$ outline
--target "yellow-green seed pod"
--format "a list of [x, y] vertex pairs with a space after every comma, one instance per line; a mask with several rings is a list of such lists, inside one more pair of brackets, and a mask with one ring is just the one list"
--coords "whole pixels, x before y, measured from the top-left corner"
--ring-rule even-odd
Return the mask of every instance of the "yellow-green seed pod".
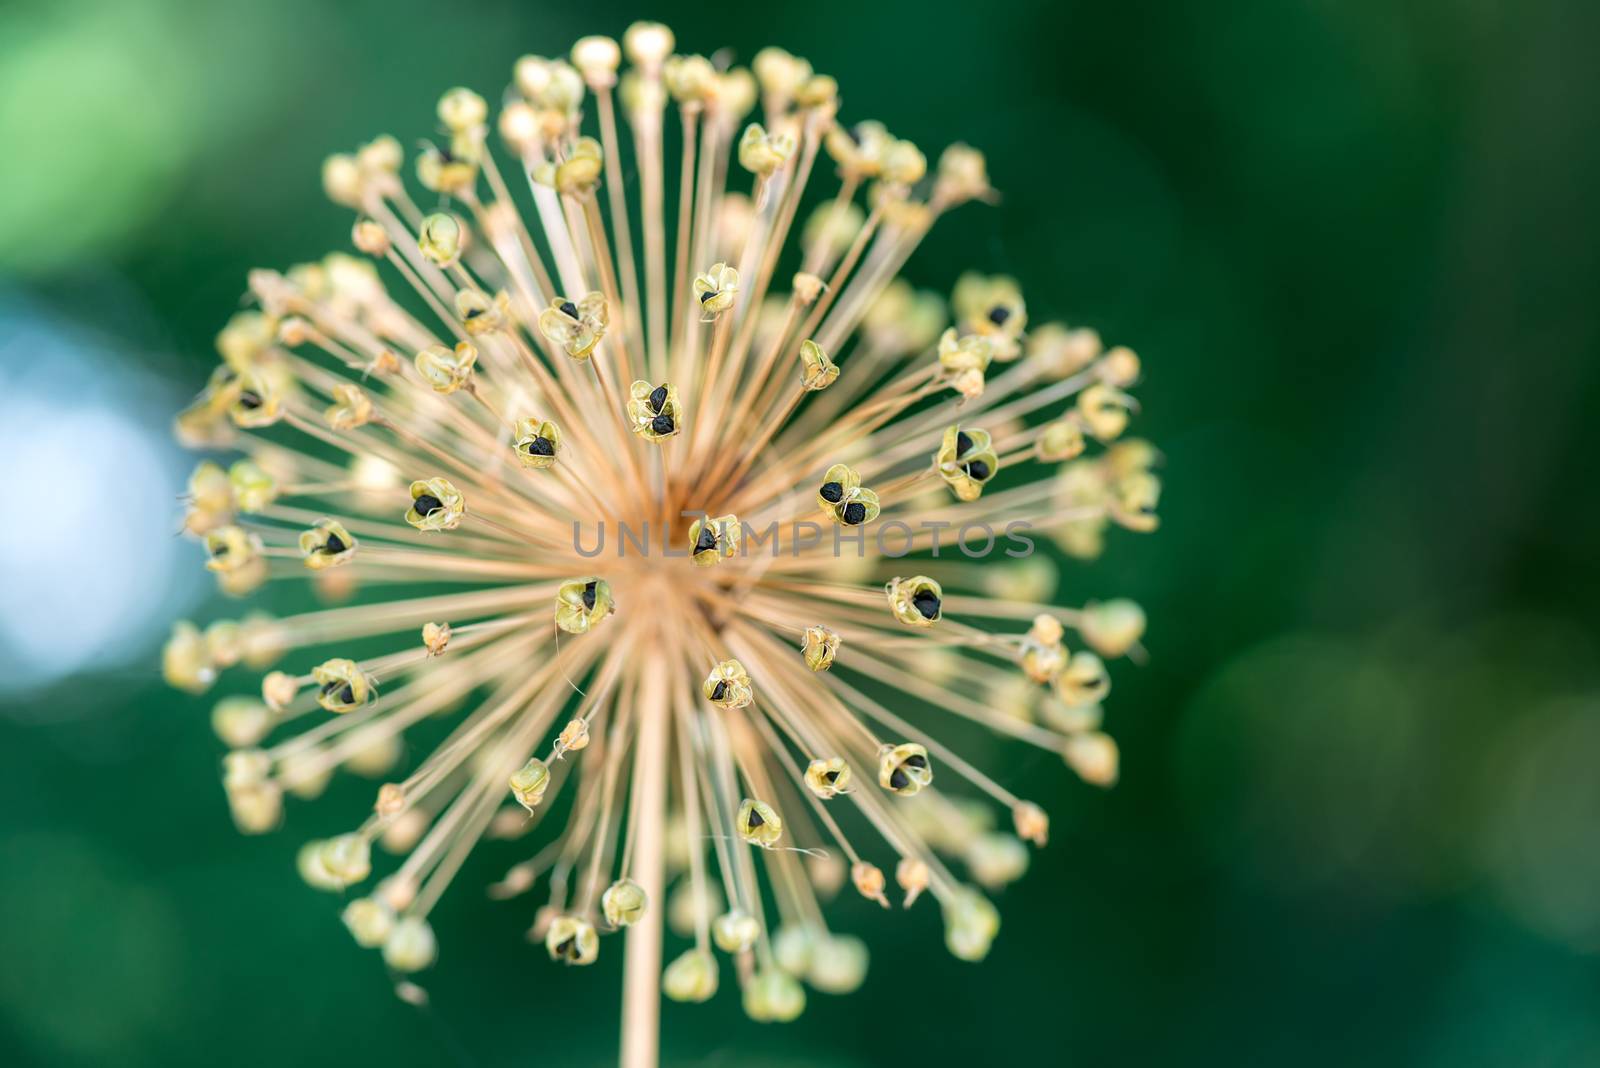
[[243, 656], [244, 644], [244, 630], [240, 623], [229, 620], [217, 620], [208, 626], [203, 633], [207, 653], [214, 665], [219, 668], [226, 668], [237, 664]]
[[275, 424], [282, 416], [281, 395], [264, 376], [252, 371], [238, 377], [227, 393], [229, 417], [236, 426], [247, 429], [259, 429]]
[[277, 716], [262, 701], [246, 696], [231, 696], [221, 699], [213, 708], [211, 719], [213, 729], [219, 739], [232, 748], [239, 749], [255, 746], [265, 738], [275, 724]]
[[562, 445], [562, 436], [558, 427], [552, 422], [535, 418], [524, 418], [517, 421], [514, 427], [514, 449], [519, 463], [526, 468], [540, 470], [548, 469], [555, 464]]
[[264, 834], [276, 829], [281, 822], [283, 811], [283, 791], [275, 782], [264, 782], [252, 786], [227, 789], [226, 794], [230, 815], [239, 831], [244, 834]]
[[1138, 381], [1141, 369], [1141, 361], [1135, 352], [1126, 346], [1116, 346], [1104, 353], [1096, 365], [1096, 371], [1102, 381], [1113, 387], [1128, 388]]
[[1127, 426], [1132, 399], [1114, 387], [1105, 383], [1097, 383], [1086, 388], [1077, 397], [1076, 412], [1089, 432], [1101, 441], [1109, 441], [1118, 437]]
[[980, 961], [987, 955], [1000, 928], [1000, 916], [992, 903], [973, 887], [963, 886], [953, 892], [943, 906], [947, 948], [956, 958], [970, 962]]
[[347, 153], [331, 154], [324, 159], [321, 170], [323, 190], [330, 201], [343, 207], [356, 208], [362, 203], [365, 187], [364, 176], [355, 156]]
[[806, 664], [814, 672], [825, 671], [831, 668], [842, 640], [838, 634], [826, 626], [816, 625], [805, 628], [801, 649]]
[[453, 349], [440, 345], [431, 345], [419, 351], [414, 358], [414, 365], [419, 375], [435, 392], [446, 395], [451, 394], [466, 386], [471, 377], [478, 354], [476, 347], [464, 341], [456, 344]]
[[828, 800], [841, 793], [848, 792], [852, 777], [852, 772], [846, 761], [839, 757], [824, 759], [820, 758], [810, 761], [804, 774], [804, 782], [814, 795], [823, 800]]
[[370, 854], [370, 842], [363, 836], [355, 832], [336, 836], [323, 842], [320, 849], [321, 869], [342, 888], [361, 882], [369, 876], [371, 871]]
[[731, 659], [718, 663], [704, 681], [702, 687], [703, 695], [714, 705], [724, 708], [744, 708], [752, 703], [754, 696], [753, 686], [750, 676], [738, 660]]
[[444, 196], [460, 197], [471, 193], [476, 183], [478, 168], [478, 156], [473, 143], [468, 138], [455, 137], [447, 150], [428, 144], [417, 157], [416, 172], [419, 183], [426, 189]]
[[711, 566], [738, 554], [743, 532], [737, 516], [729, 514], [718, 517], [708, 517], [695, 520], [691, 525], [688, 532], [691, 562], [697, 566]]
[[422, 626], [421, 635], [424, 647], [430, 657], [436, 657], [442, 655], [448, 646], [452, 635], [452, 627], [447, 623], [428, 622]]
[[887, 144], [882, 153], [879, 173], [884, 183], [892, 189], [903, 191], [921, 181], [927, 170], [926, 157], [916, 145], [908, 141], [896, 139]]
[[478, 337], [502, 330], [511, 318], [510, 300], [507, 293], [500, 291], [492, 297], [475, 289], [459, 290], [454, 300], [455, 310], [469, 336]]
[[364, 897], [351, 900], [341, 913], [341, 919], [357, 943], [364, 948], [376, 948], [385, 944], [395, 927], [397, 920], [394, 910], [386, 903], [376, 898]]
[[1067, 706], [1079, 706], [1101, 703], [1110, 692], [1110, 682], [1108, 673], [1102, 660], [1092, 652], [1080, 651], [1072, 656], [1054, 679], [1057, 697]]
[[816, 929], [808, 925], [787, 924], [778, 928], [773, 934], [771, 940], [772, 955], [779, 969], [789, 975], [797, 977], [804, 975], [809, 968], [814, 940], [817, 933]]
[[1119, 749], [1114, 739], [1100, 731], [1090, 730], [1068, 736], [1063, 743], [1062, 752], [1064, 760], [1083, 781], [1093, 785], [1108, 787], [1116, 783], [1119, 772]]
[[324, 416], [330, 427], [336, 430], [352, 430], [368, 424], [373, 417], [373, 407], [370, 397], [360, 387], [347, 383], [342, 383], [333, 387], [332, 396], [334, 403], [325, 410]]
[[228, 525], [209, 532], [203, 540], [208, 557], [206, 567], [213, 572], [225, 573], [237, 571], [250, 565], [258, 558], [261, 546], [258, 538], [238, 526]]
[[1083, 453], [1085, 444], [1082, 428], [1074, 418], [1063, 418], [1049, 424], [1040, 434], [1035, 443], [1035, 457], [1043, 462], [1052, 463], [1074, 459]]
[[1078, 628], [1085, 641], [1100, 655], [1106, 657], [1119, 657], [1124, 655], [1142, 639], [1146, 624], [1146, 617], [1143, 610], [1136, 602], [1126, 599], [1114, 599], [1103, 602], [1091, 602], [1081, 613]]
[[734, 305], [739, 289], [740, 279], [738, 270], [725, 263], [719, 262], [712, 265], [708, 271], [697, 276], [692, 283], [692, 291], [703, 322], [711, 322]]
[[386, 965], [397, 972], [414, 973], [425, 969], [433, 964], [437, 957], [437, 942], [430, 925], [420, 916], [404, 916], [397, 921], [383, 944], [382, 956]]
[[773, 110], [782, 110], [781, 105], [791, 100], [813, 73], [813, 69], [808, 61], [776, 46], [767, 46], [757, 52], [751, 63], [752, 70]]
[[714, 996], [718, 987], [718, 966], [712, 954], [707, 951], [692, 949], [685, 952], [671, 962], [664, 971], [662, 978], [662, 992], [672, 1000], [685, 1003], [702, 1003]]
[[558, 295], [539, 316], [538, 325], [541, 333], [551, 344], [559, 347], [575, 360], [587, 360], [605, 334], [608, 323], [608, 309], [603, 293], [591, 292], [575, 301]]
[[773, 808], [764, 801], [748, 798], [742, 801], [736, 816], [735, 828], [740, 838], [750, 844], [769, 849], [780, 840], [782, 835], [782, 822]]
[[218, 465], [210, 461], [204, 461], [196, 467], [189, 480], [188, 487], [189, 510], [185, 518], [185, 531], [198, 536], [228, 523], [232, 516], [233, 502], [232, 487], [228, 474]]
[[615, 882], [604, 891], [601, 900], [602, 913], [609, 924], [615, 928], [629, 927], [643, 917], [647, 906], [647, 897], [642, 887], [635, 881], [625, 878]]
[[989, 434], [984, 430], [953, 425], [946, 429], [936, 459], [938, 472], [960, 501], [975, 501], [981, 495], [984, 485], [999, 471], [1000, 463]]
[[549, 786], [550, 776], [548, 767], [543, 760], [533, 756], [521, 768], [510, 777], [509, 786], [514, 797], [522, 807], [531, 813], [542, 800]]
[[466, 511], [464, 498], [452, 483], [440, 476], [431, 479], [414, 481], [409, 486], [411, 505], [404, 515], [405, 521], [420, 531], [429, 532], [453, 530], [459, 525]]
[[805, 993], [799, 982], [786, 972], [775, 969], [766, 969], [756, 973], [744, 988], [743, 1007], [748, 1017], [759, 1022], [789, 1022], [797, 1018], [805, 1009]]
[[986, 276], [969, 271], [959, 279], [952, 294], [951, 303], [964, 331], [969, 334], [983, 337], [991, 343], [993, 359], [1010, 362], [1018, 358], [1022, 351], [1020, 341], [1027, 323], [1026, 307], [1019, 287], [1014, 279], [1004, 276]]
[[441, 123], [452, 132], [469, 131], [484, 124], [488, 116], [488, 106], [485, 99], [469, 89], [457, 87], [449, 90], [443, 94], [437, 106], [437, 114]]
[[358, 708], [377, 697], [376, 683], [351, 659], [333, 658], [325, 661], [312, 670], [312, 679], [319, 686], [318, 703], [323, 709], [336, 714], [343, 714]]
[[1093, 363], [1103, 351], [1102, 340], [1097, 332], [1088, 328], [1070, 329], [1061, 323], [1047, 323], [1029, 332], [1025, 351], [1029, 359], [1035, 362], [1048, 377], [1058, 380], [1068, 377]]
[[881, 510], [879, 498], [874, 491], [861, 486], [859, 474], [846, 464], [834, 464], [827, 470], [818, 491], [817, 503], [834, 523], [849, 526], [862, 525], [877, 518]]
[[858, 180], [875, 177], [880, 173], [884, 153], [893, 139], [881, 122], [865, 121], [847, 127], [836, 122], [825, 135], [824, 146], [837, 165], [841, 177], [853, 177]]
[[866, 944], [859, 938], [848, 935], [825, 933], [815, 939], [812, 950], [810, 965], [806, 973], [806, 980], [813, 988], [828, 993], [839, 995], [851, 993], [858, 989], [864, 981], [869, 963], [869, 954]]
[[954, 327], [946, 330], [938, 342], [937, 353], [943, 377], [964, 393], [970, 393], [973, 388], [966, 383], [976, 382], [976, 392], [981, 394], [984, 377], [994, 356], [994, 347], [990, 339], [976, 334], [958, 335]]
[[298, 689], [298, 683], [295, 677], [281, 671], [273, 671], [263, 677], [261, 689], [263, 702], [275, 712], [282, 712], [293, 701]]
[[603, 154], [600, 144], [592, 138], [583, 137], [575, 140], [564, 161], [543, 163], [534, 168], [531, 175], [535, 182], [556, 189], [559, 193], [579, 199], [590, 198], [599, 186], [603, 170]]
[[912, 796], [931, 783], [933, 774], [926, 750], [923, 746], [913, 743], [903, 743], [899, 745], [884, 745], [879, 753], [879, 782], [881, 787], [900, 796]]
[[1052, 681], [1065, 666], [1068, 660], [1068, 653], [1062, 641], [1064, 629], [1059, 621], [1046, 613], [1036, 617], [1027, 635], [1023, 637], [1019, 663], [1024, 673], [1031, 681], [1042, 684]]
[[448, 268], [458, 263], [466, 242], [465, 229], [454, 215], [447, 213], [436, 213], [425, 217], [419, 231], [418, 244], [419, 250], [428, 261], [442, 268]]
[[630, 426], [634, 433], [648, 441], [661, 442], [679, 433], [683, 428], [683, 414], [675, 386], [667, 382], [656, 386], [642, 380], [631, 383], [627, 413]]
[[351, 237], [352, 245], [364, 254], [375, 257], [386, 257], [392, 246], [390, 236], [381, 224], [372, 219], [358, 218], [352, 227]]
[[569, 580], [559, 588], [556, 600], [555, 624], [564, 632], [576, 634], [586, 633], [592, 626], [615, 610], [609, 584], [602, 579], [586, 577]]
[[906, 578], [895, 577], [886, 584], [885, 590], [892, 613], [898, 621], [909, 626], [930, 627], [942, 618], [942, 588], [938, 582], [926, 576], [919, 575]]
[[956, 204], [971, 200], [987, 200], [992, 198], [993, 190], [989, 182], [984, 154], [962, 143], [956, 143], [947, 147], [941, 155], [933, 194], [936, 199]]
[[700, 108], [712, 97], [718, 82], [717, 71], [711, 62], [702, 55], [673, 55], [663, 64], [662, 81], [671, 97], [686, 108], [693, 109]]
[[307, 569], [320, 570], [344, 564], [353, 558], [357, 544], [356, 539], [337, 521], [330, 519], [322, 519], [312, 528], [300, 534], [298, 541]]
[[201, 631], [191, 621], [181, 620], [174, 623], [172, 631], [163, 648], [162, 661], [163, 676], [168, 685], [192, 694], [205, 693], [217, 679], [217, 671]]
[[278, 485], [276, 480], [251, 459], [239, 459], [229, 467], [228, 478], [232, 507], [239, 512], [248, 513], [260, 512], [273, 504], [278, 495]]
[[840, 369], [814, 341], [807, 339], [801, 343], [799, 352], [801, 361], [801, 384], [806, 391], [820, 391], [827, 388], [839, 377]]
[[587, 965], [594, 962], [598, 954], [598, 936], [592, 924], [576, 916], [565, 915], [554, 918], [545, 936], [545, 946], [551, 959], [562, 961], [569, 965]]
[[796, 146], [794, 138], [786, 134], [769, 135], [761, 124], [752, 123], [746, 126], [738, 144], [738, 158], [741, 166], [755, 175], [769, 176], [783, 166], [793, 154]]
[[734, 908], [716, 917], [711, 926], [712, 938], [718, 948], [734, 956], [751, 948], [762, 933], [760, 922], [753, 916], [741, 909]]
[[802, 108], [828, 108], [837, 104], [838, 90], [837, 80], [830, 75], [814, 74], [803, 83], [795, 94], [795, 103]]
[[580, 72], [586, 84], [593, 88], [607, 88], [616, 83], [616, 73], [621, 61], [621, 50], [616, 41], [606, 36], [586, 36], [576, 42], [570, 52], [571, 64]]
[[969, 843], [963, 855], [963, 859], [969, 872], [976, 882], [989, 890], [999, 890], [1021, 878], [1026, 873], [1030, 856], [1024, 843], [1013, 835], [996, 832], [990, 832], [978, 836]]
[[557, 746], [558, 754], [563, 753], [580, 751], [588, 746], [590, 742], [590, 734], [587, 722], [581, 718], [576, 718], [569, 721], [558, 735]]

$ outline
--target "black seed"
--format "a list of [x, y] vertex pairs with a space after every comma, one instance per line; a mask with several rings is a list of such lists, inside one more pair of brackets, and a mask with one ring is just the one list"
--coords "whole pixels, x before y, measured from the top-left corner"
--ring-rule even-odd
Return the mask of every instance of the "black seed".
[[561, 304], [559, 310], [564, 314], [574, 319], [579, 317], [578, 309], [574, 303], [570, 301], [566, 301]]
[[714, 291], [707, 291], [700, 294], [699, 298], [699, 302], [703, 304], [718, 294]]
[[702, 528], [698, 536], [695, 547], [695, 552], [703, 552], [715, 549], [717, 544], [717, 536], [715, 531], [708, 525]]
[[910, 783], [910, 779], [900, 768], [896, 768], [892, 773], [889, 780], [891, 789], [900, 790], [906, 788]]
[[748, 817], [748, 826], [753, 829], [764, 825], [764, 820], [760, 815], [759, 811], [752, 809]]
[[855, 127], [851, 127], [845, 128], [845, 132], [855, 144], [860, 145], [863, 139], [861, 131], [861, 125], [859, 124]]
[[727, 692], [728, 686], [726, 680], [720, 680], [713, 689], [711, 696], [712, 701], [719, 701], [723, 700]]
[[991, 472], [988, 464], [980, 460], [975, 460], [967, 465], [967, 473], [974, 479], [978, 481], [986, 481], [990, 476]]
[[1003, 324], [1011, 317], [1011, 310], [1003, 305], [995, 305], [989, 312], [988, 317], [991, 323], [998, 326]]
[[335, 533], [330, 533], [321, 551], [330, 555], [334, 555], [344, 552], [347, 548], [345, 542]]
[[956, 441], [957, 457], [963, 455], [972, 448], [972, 442], [969, 436], [964, 432], [958, 432]]
[[843, 522], [848, 525], [858, 525], [866, 520], [866, 508], [862, 503], [853, 501], [846, 505], [843, 511]]
[[839, 772], [835, 770], [829, 770], [821, 777], [830, 784], [836, 781], [839, 775]]
[[651, 422], [651, 428], [657, 435], [666, 435], [672, 433], [675, 425], [671, 416], [663, 414], [654, 417]]
[[436, 497], [430, 494], [424, 494], [415, 498], [413, 502], [413, 508], [419, 516], [427, 516], [443, 508], [442, 502]]
[[528, 443], [526, 450], [530, 455], [547, 456], [554, 456], [554, 444], [547, 438], [539, 436]]
[[927, 768], [927, 758], [919, 754], [913, 754], [906, 757], [903, 762], [903, 766], [920, 769]]
[[229, 544], [225, 542], [217, 542], [211, 550], [212, 557], [219, 557], [226, 556], [230, 550]]
[[840, 482], [827, 482], [822, 485], [819, 492], [821, 497], [830, 503], [836, 503], [841, 500], [844, 491]]
[[586, 610], [593, 610], [596, 602], [596, 595], [597, 581], [591, 581], [585, 584], [582, 595], [582, 601]]
[[575, 936], [557, 945], [557, 951], [558, 955], [571, 958], [575, 958], [576, 954], [575, 949], [575, 943], [576, 939]]
[[649, 397], [649, 404], [652, 411], [657, 414], [661, 413], [668, 397], [668, 391], [666, 386], [662, 385], [655, 388], [651, 393]]
[[465, 319], [469, 321], [478, 317], [484, 313], [484, 309], [474, 308], [466, 313]]
[[913, 595], [912, 603], [923, 617], [930, 620], [935, 619], [938, 615], [941, 603], [939, 597], [929, 590], [925, 590]]
[[253, 410], [261, 407], [264, 401], [259, 394], [253, 391], [246, 390], [241, 393], [239, 399], [240, 406], [249, 410]]

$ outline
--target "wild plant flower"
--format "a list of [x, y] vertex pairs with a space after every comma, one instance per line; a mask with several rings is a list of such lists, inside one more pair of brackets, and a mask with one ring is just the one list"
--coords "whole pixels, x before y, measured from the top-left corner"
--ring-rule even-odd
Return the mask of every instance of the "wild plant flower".
[[[1094, 557], [1109, 527], [1153, 531], [1159, 486], [1152, 447], [1124, 438], [1140, 361], [1086, 329], [1030, 322], [1016, 281], [964, 274], [949, 304], [896, 278], [926, 233], [949, 210], [994, 197], [981, 153], [957, 144], [935, 163], [877, 123], [840, 121], [836, 83], [780, 49], [762, 50], [747, 71], [677, 54], [666, 27], [637, 23], [619, 44], [586, 37], [566, 60], [523, 57], [497, 117], [474, 91], [449, 90], [409, 181], [398, 140], [383, 136], [323, 166], [326, 193], [355, 212], [352, 254], [249, 276], [255, 308], [236, 314], [217, 338], [222, 363], [175, 426], [183, 442], [245, 457], [198, 466], [184, 521], [228, 595], [303, 577], [330, 606], [298, 615], [177, 624], [164, 655], [171, 683], [201, 694], [232, 666], [265, 672], [259, 699], [228, 695], [214, 711], [231, 814], [247, 834], [278, 827], [286, 795], [313, 798], [339, 768], [384, 781], [364, 822], [300, 850], [300, 873], [314, 888], [351, 893], [342, 917], [359, 944], [379, 950], [407, 998], [439, 950], [429, 917], [471, 850], [485, 837], [534, 843], [489, 891], [498, 900], [541, 892], [529, 936], [568, 966], [594, 962], [614, 931], [626, 927], [624, 1061], [654, 1061], [659, 997], [704, 1002], [722, 981], [716, 950], [731, 955], [745, 1010], [758, 1020], [792, 1020], [812, 989], [846, 993], [865, 979], [866, 946], [829, 928], [820, 905], [846, 883], [883, 907], [930, 898], [942, 910], [950, 952], [978, 961], [997, 935], [1000, 915], [984, 894], [1020, 875], [1048, 834], [1047, 816], [937, 737], [958, 718], [1055, 754], [1096, 786], [1116, 780], [1117, 747], [1099, 728], [1110, 679], [1102, 658], [1138, 652], [1145, 616], [1127, 600], [1054, 607], [1054, 565], [1021, 551], [1046, 535], [1075, 557]], [[800, 226], [804, 192], [831, 159], [839, 186]], [[449, 736], [424, 756], [406, 742], [442, 716]], [[1009, 811], [1014, 833], [996, 827], [994, 805]]]

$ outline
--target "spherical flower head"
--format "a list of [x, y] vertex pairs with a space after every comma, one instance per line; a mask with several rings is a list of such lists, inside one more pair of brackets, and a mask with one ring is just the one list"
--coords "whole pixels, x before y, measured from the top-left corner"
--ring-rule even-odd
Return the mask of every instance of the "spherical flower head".
[[594, 577], [585, 577], [570, 580], [562, 584], [557, 593], [555, 623], [560, 630], [574, 634], [584, 634], [596, 623], [615, 611], [610, 585], [604, 580]]
[[536, 470], [546, 470], [555, 465], [562, 446], [562, 435], [557, 425], [549, 421], [532, 418], [525, 418], [517, 421], [514, 428], [514, 450], [519, 463], [526, 468]]
[[735, 820], [735, 828], [740, 838], [750, 844], [765, 848], [772, 848], [782, 837], [782, 822], [773, 807], [761, 800], [747, 798], [742, 801]]
[[935, 459], [939, 474], [960, 501], [974, 501], [980, 496], [986, 483], [1000, 470], [1000, 460], [992, 446], [992, 439], [988, 432], [977, 428], [952, 425], [945, 432]]
[[464, 497], [448, 479], [436, 477], [431, 479], [414, 481], [409, 486], [411, 504], [404, 516], [406, 522], [420, 531], [433, 532], [455, 530], [467, 512]]
[[832, 666], [842, 640], [836, 632], [824, 625], [814, 625], [804, 629], [801, 650], [807, 667], [814, 672], [826, 671]]
[[608, 310], [604, 296], [599, 292], [591, 292], [575, 301], [564, 297], [558, 297], [539, 315], [538, 324], [541, 333], [551, 344], [559, 347], [569, 356], [579, 361], [589, 359], [599, 341], [604, 337], [608, 323]]
[[729, 514], [718, 517], [705, 517], [695, 520], [691, 525], [688, 532], [691, 562], [697, 566], [711, 566], [738, 555], [743, 531], [736, 515]]
[[691, 949], [674, 959], [666, 968], [662, 977], [662, 990], [667, 997], [678, 1002], [703, 1003], [715, 995], [718, 985], [718, 966], [712, 954], [702, 950]]
[[740, 165], [753, 174], [763, 177], [770, 176], [787, 162], [794, 152], [796, 146], [793, 138], [787, 134], [770, 135], [760, 123], [752, 123], [747, 125], [739, 141], [738, 154]]
[[622, 879], [615, 882], [604, 891], [601, 899], [602, 913], [608, 924], [615, 928], [631, 926], [643, 917], [647, 904], [647, 897], [642, 887], [632, 879]]
[[298, 543], [306, 567], [313, 570], [320, 570], [348, 563], [354, 557], [357, 541], [342, 524], [335, 520], [325, 518], [319, 521], [315, 526], [299, 535]]
[[331, 658], [311, 670], [312, 679], [319, 688], [318, 703], [324, 710], [337, 714], [344, 714], [362, 706], [377, 696], [376, 682], [353, 661], [345, 658]]
[[804, 782], [814, 795], [823, 800], [829, 800], [841, 793], [848, 792], [852, 779], [852, 772], [847, 762], [838, 756], [825, 759], [813, 759], [808, 765], [804, 774]]
[[879, 784], [883, 789], [901, 796], [912, 796], [931, 783], [933, 775], [926, 748], [916, 743], [903, 743], [898, 745], [885, 745], [879, 752]]
[[713, 321], [724, 312], [733, 307], [739, 288], [739, 272], [729, 265], [720, 262], [712, 265], [710, 269], [693, 280], [692, 287], [695, 301], [699, 309], [702, 321], [706, 322]]
[[906, 578], [896, 577], [886, 584], [886, 593], [892, 613], [899, 622], [911, 627], [932, 627], [942, 616], [943, 591], [939, 583], [928, 576], [919, 575]]
[[802, 341], [799, 352], [801, 363], [801, 381], [803, 389], [813, 392], [818, 392], [827, 388], [839, 377], [840, 369], [829, 357], [825, 351], [811, 339]]
[[878, 518], [881, 508], [878, 496], [875, 492], [862, 486], [860, 476], [856, 470], [845, 464], [833, 464], [825, 473], [817, 495], [818, 505], [834, 523], [847, 526], [858, 526]]
[[655, 385], [643, 380], [631, 383], [627, 412], [630, 428], [636, 435], [650, 442], [662, 442], [680, 433], [683, 428], [683, 415], [676, 388], [670, 383]]
[[597, 959], [599, 940], [593, 924], [579, 917], [563, 914], [552, 921], [545, 935], [545, 946], [551, 960], [563, 962], [570, 966], [591, 964]]
[[728, 659], [717, 664], [703, 682], [702, 693], [712, 704], [722, 708], [734, 709], [748, 707], [755, 697], [751, 678], [741, 663], [735, 659]]

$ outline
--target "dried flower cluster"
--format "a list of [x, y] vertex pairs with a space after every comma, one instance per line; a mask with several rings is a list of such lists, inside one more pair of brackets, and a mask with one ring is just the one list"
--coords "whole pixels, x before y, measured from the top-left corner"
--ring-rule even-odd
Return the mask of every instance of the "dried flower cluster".
[[[476, 92], [454, 88], [438, 102], [438, 137], [407, 168], [398, 140], [383, 136], [324, 165], [326, 194], [355, 212], [351, 253], [248, 278], [255, 307], [234, 317], [217, 338], [222, 363], [176, 425], [184, 443], [243, 457], [199, 464], [183, 519], [225, 592], [242, 597], [266, 583], [308, 579], [327, 607], [297, 615], [177, 625], [164, 653], [168, 681], [198, 695], [233, 665], [264, 673], [258, 696], [225, 696], [215, 707], [227, 800], [243, 832], [277, 828], [286, 796], [313, 798], [339, 768], [383, 781], [363, 822], [300, 850], [301, 875], [316, 888], [349, 893], [342, 916], [357, 942], [379, 951], [407, 997], [438, 951], [429, 917], [470, 851], [484, 838], [531, 843], [490, 895], [544, 894], [530, 930], [555, 962], [593, 963], [611, 931], [626, 928], [624, 1060], [651, 1063], [660, 997], [705, 1002], [731, 972], [754, 1019], [792, 1020], [812, 989], [840, 994], [864, 982], [865, 944], [829, 928], [820, 905], [846, 885], [885, 907], [930, 898], [942, 911], [951, 953], [980, 960], [1000, 927], [986, 894], [1019, 876], [1048, 834], [1047, 816], [936, 737], [958, 718], [1059, 755], [1087, 782], [1108, 786], [1117, 776], [1117, 747], [1100, 729], [1110, 659], [1138, 649], [1145, 617], [1127, 600], [1054, 608], [1055, 569], [1044, 554], [1011, 560], [1038, 537], [1090, 558], [1111, 526], [1152, 531], [1159, 486], [1152, 447], [1123, 437], [1140, 360], [1082, 327], [1034, 326], [1012, 279], [963, 274], [949, 301], [896, 279], [904, 262], [946, 211], [993, 197], [982, 154], [955, 144], [930, 169], [921, 150], [873, 122], [841, 122], [835, 81], [777, 48], [757, 53], [749, 71], [678, 53], [666, 27], [637, 23], [622, 39], [584, 38], [565, 60], [523, 57], [497, 116]], [[802, 207], [811, 178], [831, 164], [838, 186], [811, 211]]]

